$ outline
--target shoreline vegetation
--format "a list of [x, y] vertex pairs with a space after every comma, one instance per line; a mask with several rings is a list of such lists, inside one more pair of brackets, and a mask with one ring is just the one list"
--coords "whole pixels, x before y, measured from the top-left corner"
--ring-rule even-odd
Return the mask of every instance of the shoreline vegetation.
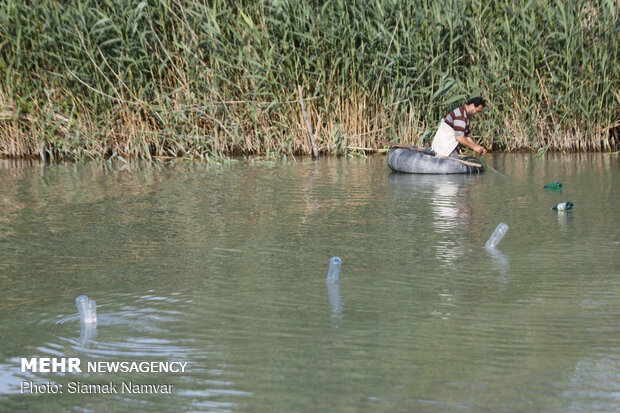
[[311, 128], [319, 155], [344, 155], [381, 150], [380, 139], [429, 147], [440, 118], [469, 97], [481, 95], [489, 102], [486, 110], [472, 123], [476, 140], [495, 151], [614, 151], [620, 145], [620, 25], [618, 0], [560, 1], [533, 0], [529, 2], [466, 0], [341, 0], [325, 1], [249, 0], [230, 2], [221, 0], [77, 1], [42, 0], [34, 3], [6, 0], [0, 7], [0, 157], [70, 160], [167, 157], [218, 160], [231, 156], [269, 156], [310, 155], [313, 151], [308, 132]]

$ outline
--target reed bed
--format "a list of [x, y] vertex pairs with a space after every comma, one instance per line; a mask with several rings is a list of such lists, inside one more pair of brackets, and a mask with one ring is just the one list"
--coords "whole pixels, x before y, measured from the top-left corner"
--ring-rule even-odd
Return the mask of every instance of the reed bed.
[[378, 148], [377, 139], [429, 145], [440, 117], [470, 96], [482, 95], [490, 102], [482, 117], [474, 122], [474, 136], [495, 150], [611, 150], [617, 147], [620, 124], [619, 1], [533, 0], [528, 2], [465, 0], [335, 0], [329, 1], [249, 0], [234, 2], [219, 0], [95, 0], [26, 2], [5, 0], [0, 3], [0, 67], [4, 76], [0, 85], [0, 155], [4, 157], [40, 157], [56, 159], [93, 159], [118, 156], [150, 159], [157, 156], [221, 159], [226, 156], [259, 154], [271, 156], [312, 153], [298, 98], [296, 86], [301, 85], [320, 153], [341, 155]]

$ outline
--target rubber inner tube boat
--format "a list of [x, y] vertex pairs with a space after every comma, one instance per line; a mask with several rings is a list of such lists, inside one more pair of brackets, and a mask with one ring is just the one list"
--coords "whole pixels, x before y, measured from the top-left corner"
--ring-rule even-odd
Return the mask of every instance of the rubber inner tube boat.
[[485, 170], [481, 161], [472, 157], [461, 159], [439, 156], [435, 155], [431, 150], [420, 148], [420, 151], [416, 150], [401, 148], [396, 148], [390, 149], [387, 159], [387, 163], [392, 170], [403, 173], [426, 174], [477, 174]]

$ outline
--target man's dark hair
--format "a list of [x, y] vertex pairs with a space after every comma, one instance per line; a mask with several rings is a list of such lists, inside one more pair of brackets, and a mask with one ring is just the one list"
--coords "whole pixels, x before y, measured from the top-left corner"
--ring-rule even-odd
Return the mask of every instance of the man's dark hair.
[[472, 104], [472, 103], [477, 107], [481, 105], [484, 107], [487, 105], [482, 97], [473, 97], [466, 102], [467, 105]]

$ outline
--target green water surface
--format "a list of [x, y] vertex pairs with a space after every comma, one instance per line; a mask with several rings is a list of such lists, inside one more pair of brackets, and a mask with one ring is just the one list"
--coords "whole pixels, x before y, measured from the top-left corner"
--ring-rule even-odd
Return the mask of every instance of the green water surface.
[[[4, 161], [0, 165], [0, 411], [402, 412], [617, 412], [620, 405], [620, 271], [619, 156], [548, 154], [544, 161], [528, 154], [485, 156], [486, 161], [505, 176], [489, 171], [477, 176], [425, 176], [393, 174], [382, 157], [210, 166], [188, 163], [130, 165], [98, 163], [58, 165]], [[79, 358], [81, 363], [125, 361], [188, 362], [184, 373], [130, 372], [35, 373], [21, 371], [21, 359], [34, 357]], [[68, 384], [132, 383], [172, 385], [172, 394], [69, 394]], [[98, 325], [81, 327], [74, 299], [82, 293], [97, 301]], [[22, 382], [62, 385], [63, 394], [21, 393]], [[510, 229], [495, 252], [482, 248], [498, 223], [505, 222]], [[325, 278], [331, 256], [343, 258], [339, 283], [327, 286]], [[550, 208], [565, 200], [574, 202], [574, 210], [561, 214]], [[545, 183], [562, 181], [562, 191], [543, 190]]]

